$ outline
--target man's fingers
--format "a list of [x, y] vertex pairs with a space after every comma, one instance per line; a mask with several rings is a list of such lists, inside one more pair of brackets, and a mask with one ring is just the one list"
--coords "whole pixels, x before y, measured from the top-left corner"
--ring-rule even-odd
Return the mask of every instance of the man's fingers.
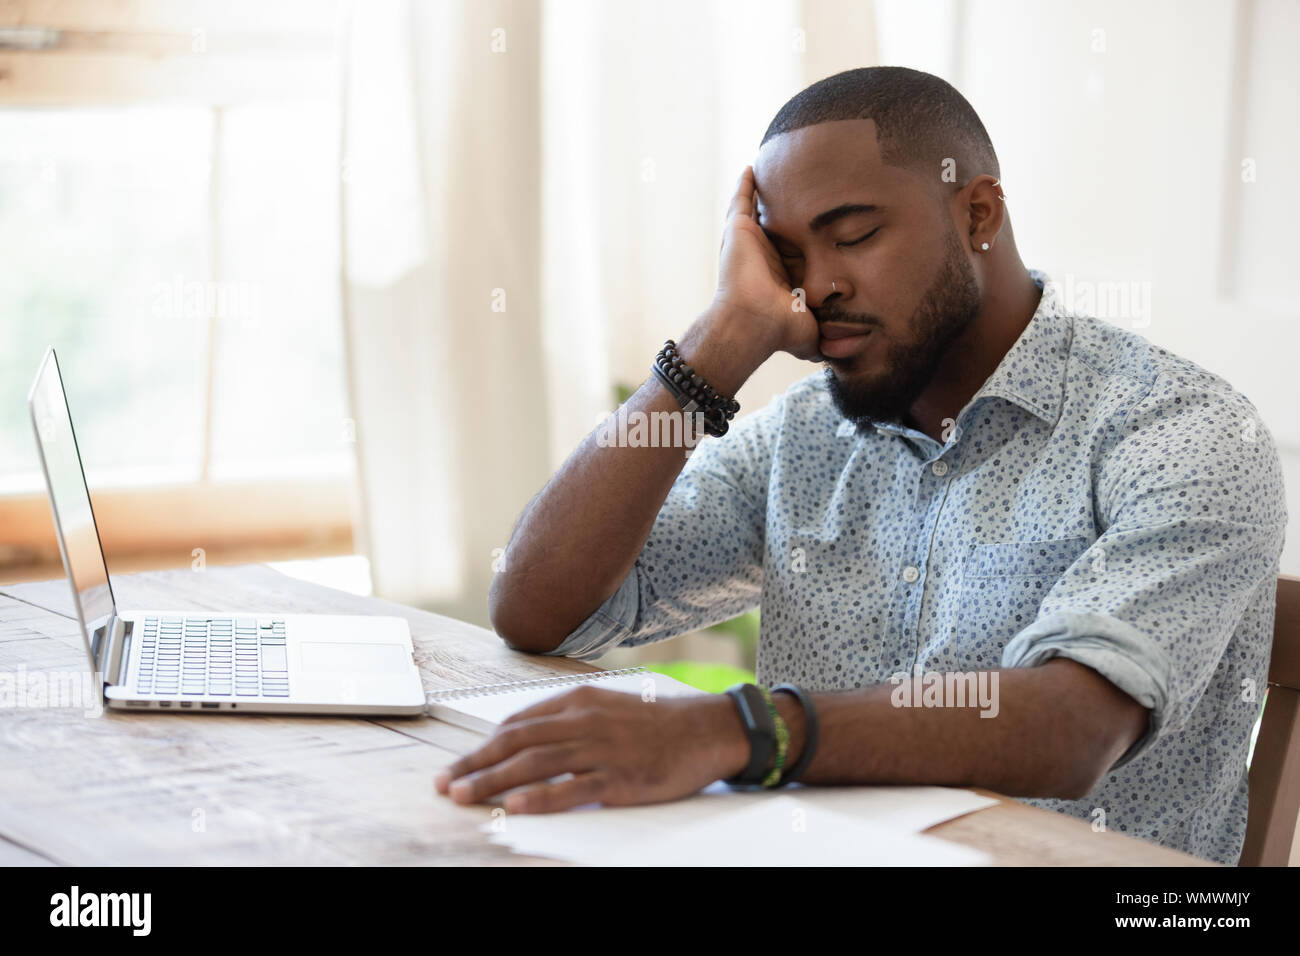
[[506, 798], [505, 805], [508, 812], [527, 813], [544, 813], [562, 811], [599, 800], [605, 788], [606, 778], [600, 771], [580, 774], [560, 782], [540, 784], [519, 790]]
[[476, 750], [458, 759], [435, 776], [435, 786], [438, 792], [447, 794], [452, 783], [462, 777], [501, 762], [526, 748], [577, 739], [583, 736], [583, 728], [587, 725], [575, 715], [563, 716], [546, 716], [501, 726], [495, 734]]
[[530, 747], [499, 763], [456, 780], [449, 786], [448, 795], [461, 804], [478, 802], [496, 794], [524, 785], [544, 781], [564, 773], [581, 773], [592, 769], [590, 757], [584, 755], [589, 750], [573, 741]]
[[753, 218], [753, 201], [754, 183], [752, 166], [747, 166], [741, 176], [737, 184], [737, 188], [728, 210], [728, 221], [733, 216], [742, 216]]

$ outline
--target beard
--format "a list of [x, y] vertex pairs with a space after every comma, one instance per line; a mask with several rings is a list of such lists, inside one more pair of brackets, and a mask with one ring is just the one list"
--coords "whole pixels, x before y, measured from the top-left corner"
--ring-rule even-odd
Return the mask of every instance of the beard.
[[[827, 359], [826, 382], [831, 399], [842, 416], [855, 423], [862, 434], [879, 424], [904, 424], [909, 410], [933, 379], [942, 361], [955, 340], [966, 330], [978, 313], [981, 303], [980, 291], [972, 268], [962, 252], [955, 229], [949, 229], [945, 244], [945, 258], [939, 273], [908, 322], [914, 333], [912, 341], [889, 348], [882, 362], [884, 371], [875, 376], [851, 375], [852, 360]], [[820, 309], [816, 317], [821, 321], [866, 322], [866, 317]], [[844, 374], [836, 374], [836, 368], [844, 369]]]

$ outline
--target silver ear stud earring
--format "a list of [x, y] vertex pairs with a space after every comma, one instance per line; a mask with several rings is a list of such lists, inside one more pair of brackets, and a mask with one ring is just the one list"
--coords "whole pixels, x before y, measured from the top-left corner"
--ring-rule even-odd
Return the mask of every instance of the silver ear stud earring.
[[836, 292], [836, 287], [835, 280], [833, 280], [832, 283], [832, 293]]
[[981, 251], [988, 251], [990, 247], [989, 242], [984, 242], [981, 246]]

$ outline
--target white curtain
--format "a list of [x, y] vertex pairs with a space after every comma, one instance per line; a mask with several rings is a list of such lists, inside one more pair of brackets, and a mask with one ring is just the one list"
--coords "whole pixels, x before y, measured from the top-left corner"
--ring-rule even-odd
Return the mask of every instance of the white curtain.
[[[615, 405], [614, 384], [639, 385], [663, 339], [679, 336], [713, 296], [723, 215], [735, 182], [777, 108], [806, 84], [837, 71], [876, 63], [873, 9], [868, 1], [527, 2], [503, 0], [359, 3], [353, 13], [344, 91], [344, 311], [360, 479], [358, 537], [370, 558], [376, 594], [486, 624], [486, 591], [515, 516], [587, 431]], [[740, 392], [742, 408], [754, 409], [813, 367], [779, 355]]]

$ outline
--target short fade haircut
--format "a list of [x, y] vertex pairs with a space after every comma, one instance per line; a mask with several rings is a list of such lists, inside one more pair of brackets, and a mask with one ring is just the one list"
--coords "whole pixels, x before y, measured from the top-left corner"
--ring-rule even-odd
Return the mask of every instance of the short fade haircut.
[[875, 122], [882, 159], [887, 165], [912, 169], [939, 182], [945, 159], [955, 160], [958, 189], [977, 175], [988, 173], [1000, 180], [1000, 168], [990, 137], [974, 108], [952, 85], [932, 74], [904, 67], [880, 66], [847, 70], [818, 81], [797, 94], [780, 109], [764, 134], [760, 147], [775, 136], [825, 122], [870, 118]]

